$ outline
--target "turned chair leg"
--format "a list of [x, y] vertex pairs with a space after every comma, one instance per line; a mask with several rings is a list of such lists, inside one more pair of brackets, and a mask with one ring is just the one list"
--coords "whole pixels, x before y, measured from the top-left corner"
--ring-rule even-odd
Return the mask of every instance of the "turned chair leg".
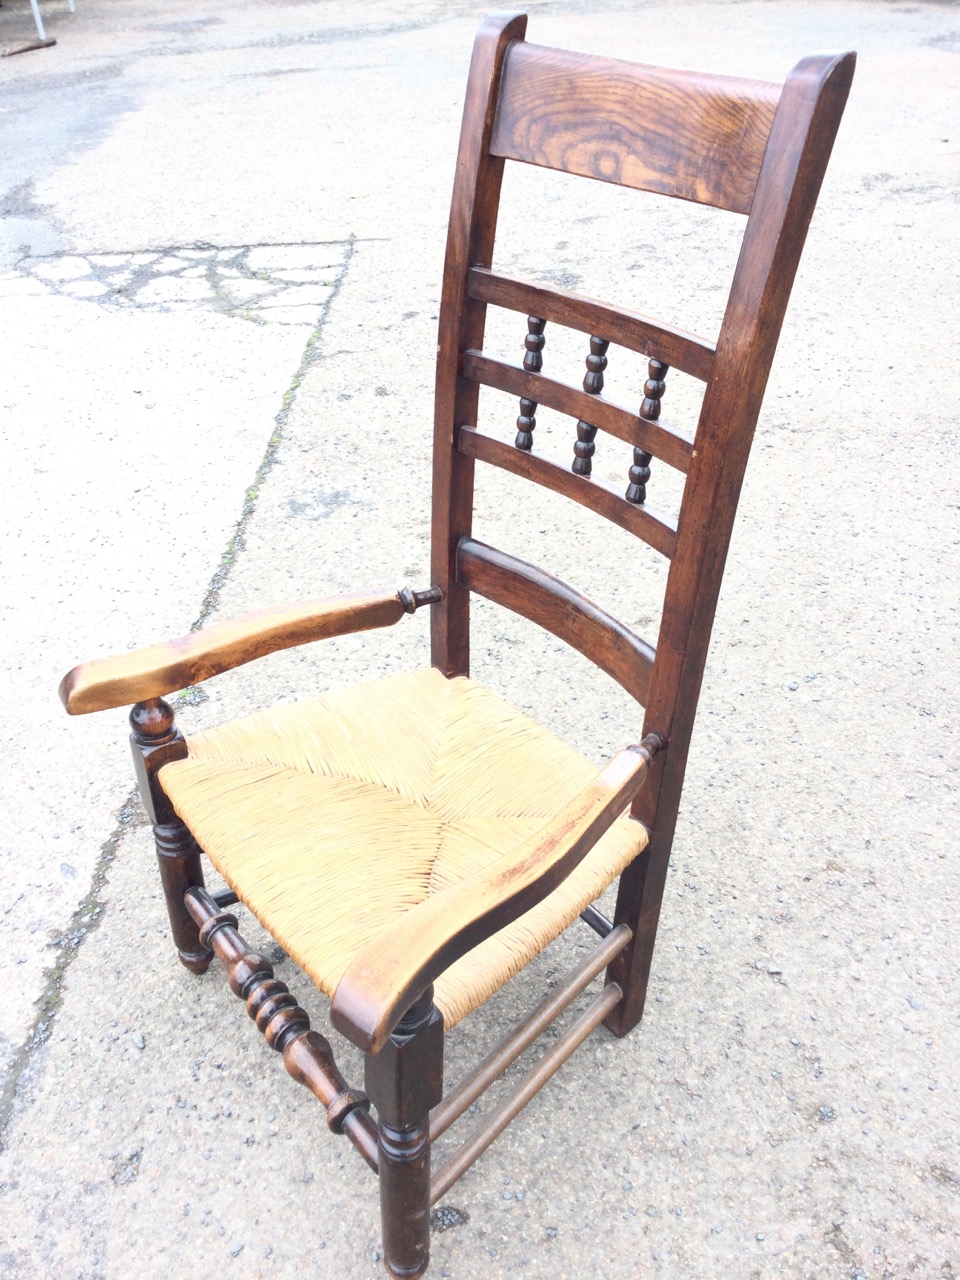
[[184, 893], [191, 887], [204, 887], [199, 848], [190, 832], [182, 822], [154, 825], [154, 835], [159, 869], [174, 942], [177, 948], [179, 961], [195, 974], [203, 974], [210, 965], [213, 953], [201, 944], [198, 927], [184, 905]]
[[434, 1006], [431, 987], [406, 1012], [389, 1041], [378, 1054], [366, 1056], [365, 1090], [377, 1109], [379, 1122], [379, 1177], [384, 1263], [389, 1274], [395, 1277], [417, 1277], [426, 1271], [429, 1261], [430, 1209], [430, 1161], [429, 1112], [442, 1098], [443, 1019]]
[[201, 943], [198, 926], [184, 905], [184, 894], [189, 887], [204, 885], [199, 848], [188, 828], [181, 822], [159, 783], [157, 775], [163, 764], [187, 756], [186, 742], [174, 723], [174, 711], [163, 699], [156, 698], [135, 705], [130, 714], [132, 752], [142, 800], [153, 827], [160, 874], [174, 941], [182, 964], [196, 974], [205, 973], [214, 953]]

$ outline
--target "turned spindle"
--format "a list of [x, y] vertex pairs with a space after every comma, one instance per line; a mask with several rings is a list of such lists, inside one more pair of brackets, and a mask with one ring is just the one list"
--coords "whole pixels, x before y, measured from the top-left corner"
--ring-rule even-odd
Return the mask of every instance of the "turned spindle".
[[[583, 380], [583, 390], [589, 394], [598, 395], [602, 390], [604, 383], [604, 372], [608, 363], [606, 353], [610, 343], [598, 337], [590, 336], [590, 353], [586, 358], [587, 371]], [[597, 428], [584, 420], [578, 420], [576, 429], [578, 438], [574, 446], [575, 457], [572, 466], [573, 473], [589, 477], [592, 470], [592, 458], [595, 452], [595, 439]]]
[[[650, 421], [655, 421], [660, 417], [661, 401], [665, 388], [664, 380], [669, 368], [666, 364], [655, 359], [651, 359], [648, 364], [648, 378], [644, 385], [644, 398], [638, 416]], [[650, 477], [651, 454], [638, 447], [633, 448], [633, 463], [629, 472], [630, 483], [625, 495], [627, 500], [637, 505], [644, 504], [646, 495], [646, 485]]]
[[347, 1135], [374, 1171], [378, 1165], [376, 1128], [368, 1113], [371, 1102], [363, 1092], [351, 1089], [337, 1067], [328, 1040], [310, 1028], [309, 1018], [284, 982], [276, 978], [272, 963], [248, 944], [239, 933], [237, 917], [219, 909], [215, 900], [201, 888], [192, 888], [185, 895], [184, 906], [199, 929], [200, 940], [223, 964], [231, 991], [246, 1003], [248, 1013], [271, 1048], [281, 1054], [288, 1073], [311, 1091], [326, 1108], [328, 1128], [335, 1133]]
[[[522, 367], [528, 372], [537, 373], [542, 369], [542, 351], [546, 341], [543, 332], [546, 321], [536, 316], [528, 316], [528, 331], [525, 341], [525, 354]], [[517, 431], [515, 442], [517, 448], [527, 451], [531, 450], [533, 441], [532, 433], [536, 426], [536, 412], [538, 405], [536, 401], [524, 397], [520, 399], [520, 414], [516, 421]]]

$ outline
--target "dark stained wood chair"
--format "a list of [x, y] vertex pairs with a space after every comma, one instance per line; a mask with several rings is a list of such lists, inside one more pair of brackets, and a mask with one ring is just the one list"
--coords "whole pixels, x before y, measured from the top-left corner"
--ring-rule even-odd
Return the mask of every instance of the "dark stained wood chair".
[[[754, 429], [797, 264], [852, 78], [855, 55], [805, 57], [782, 85], [651, 68], [526, 44], [524, 16], [503, 14], [483, 22], [472, 57], [452, 205], [439, 329], [434, 456], [432, 583], [426, 588], [312, 601], [215, 625], [170, 644], [77, 667], [64, 678], [60, 694], [72, 715], [131, 703], [134, 754], [143, 800], [152, 821], [174, 939], [184, 965], [201, 974], [216, 953], [236, 993], [291, 1073], [324, 1103], [330, 1129], [347, 1135], [380, 1179], [385, 1263], [392, 1276], [419, 1276], [428, 1266], [429, 1210], [584, 1038], [602, 1022], [621, 1037], [641, 1018], [687, 756], [726, 552]], [[505, 160], [545, 167], [745, 214], [745, 235], [716, 342], [584, 297], [496, 273], [492, 259]], [[599, 513], [647, 543], [670, 563], [655, 648], [564, 582], [471, 536], [476, 462], [507, 470]], [[472, 591], [531, 619], [580, 650], [645, 708], [641, 742], [620, 752], [599, 774], [575, 751], [468, 677]], [[184, 740], [162, 696], [278, 649], [391, 624], [423, 607], [431, 615], [433, 667], [257, 715]], [[595, 952], [446, 1097], [442, 1096], [443, 1036], [580, 915], [602, 938]], [[331, 999], [331, 1023], [366, 1054], [365, 1093], [347, 1086], [329, 1048], [266, 960], [243, 941], [227, 906], [244, 902]], [[430, 1146], [603, 969], [603, 989], [474, 1137], [431, 1177]], [[589, 346], [583, 390], [541, 373], [545, 325], [577, 330]], [[601, 395], [610, 345], [641, 353], [650, 363], [638, 413]], [[692, 435], [659, 419], [664, 380], [671, 366], [705, 384], [699, 421]], [[484, 354], [485, 321], [491, 305], [527, 317], [523, 367]], [[518, 433], [512, 445], [482, 432], [477, 419], [481, 384], [520, 398]], [[577, 421], [570, 468], [551, 461], [534, 447], [538, 404]], [[646, 489], [653, 460], [683, 474], [683, 499], [675, 522], [647, 508]], [[612, 489], [591, 475], [597, 430], [625, 441], [623, 487]], [[201, 850], [232, 887], [216, 895], [204, 889]], [[619, 876], [613, 921], [591, 904]]]

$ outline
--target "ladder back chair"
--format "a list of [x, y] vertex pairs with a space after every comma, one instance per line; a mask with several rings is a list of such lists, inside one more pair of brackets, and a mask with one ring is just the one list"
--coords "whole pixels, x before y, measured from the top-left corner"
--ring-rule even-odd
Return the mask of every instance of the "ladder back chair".
[[[134, 762], [156, 845], [173, 935], [182, 963], [199, 975], [217, 955], [232, 988], [291, 1074], [323, 1102], [331, 1131], [348, 1137], [379, 1178], [385, 1265], [392, 1276], [419, 1276], [428, 1266], [430, 1208], [600, 1022], [622, 1037], [642, 1015], [687, 755], [724, 563], [750, 444], [797, 264], [852, 78], [855, 55], [807, 57], [781, 85], [647, 67], [526, 44], [524, 15], [491, 16], [479, 29], [470, 70], [451, 211], [440, 315], [435, 417], [431, 584], [307, 602], [217, 624], [166, 645], [78, 666], [64, 678], [60, 693], [71, 714], [130, 704]], [[743, 240], [718, 338], [710, 341], [591, 299], [493, 272], [493, 248], [505, 160], [546, 167], [746, 215]], [[565, 583], [471, 535], [476, 462], [511, 472], [592, 509], [647, 543], [670, 563], [656, 647]], [[567, 745], [470, 678], [470, 593], [478, 593], [532, 620], [580, 650], [645, 708], [642, 734], [599, 772]], [[431, 613], [432, 666], [183, 737], [163, 696], [278, 649], [392, 624], [423, 607]], [[594, 953], [453, 1090], [443, 1097], [443, 1036], [580, 915], [602, 938]], [[241, 900], [331, 999], [331, 1023], [365, 1053], [365, 1091], [348, 1086], [330, 1050], [266, 959], [244, 942], [227, 907]], [[604, 969], [603, 988], [515, 1091], [439, 1170], [431, 1174], [431, 1145]], [[541, 373], [545, 325], [570, 327], [590, 345], [583, 390]], [[640, 409], [623, 408], [601, 395], [609, 345], [637, 351], [650, 362]], [[695, 435], [659, 420], [665, 377], [674, 367], [706, 385]], [[483, 353], [486, 312], [492, 305], [528, 318], [522, 367]], [[539, 404], [577, 420], [570, 469], [546, 459], [533, 445]], [[519, 397], [518, 433], [512, 446], [482, 432], [477, 418], [481, 384]], [[682, 503], [676, 521], [658, 516], [645, 501], [653, 460], [684, 474]], [[624, 441], [624, 487], [612, 489], [590, 474], [598, 430]], [[201, 850], [231, 886], [220, 894], [205, 890]], [[608, 921], [592, 903], [619, 876], [615, 915]]]

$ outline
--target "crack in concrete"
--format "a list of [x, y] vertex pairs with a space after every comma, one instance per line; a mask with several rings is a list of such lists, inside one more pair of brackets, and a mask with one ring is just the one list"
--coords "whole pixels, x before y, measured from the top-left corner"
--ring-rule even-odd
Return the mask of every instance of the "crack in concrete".
[[[104, 895], [110, 868], [125, 833], [147, 824], [137, 790], [133, 787], [118, 811], [114, 828], [101, 847], [88, 890], [71, 915], [67, 929], [47, 944], [54, 949], [54, 961], [44, 973], [43, 987], [35, 1002], [38, 1010], [25, 1039], [15, 1053], [0, 1086], [0, 1151], [5, 1150], [23, 1081], [38, 1050], [48, 1041], [63, 1000], [63, 983], [69, 968], [87, 938], [100, 927], [106, 911]], [[220, 563], [210, 579], [191, 631], [200, 629], [213, 612], [238, 555], [245, 550], [245, 536], [255, 512], [261, 486], [275, 464], [285, 428], [306, 372], [319, 360], [318, 343], [333, 301], [338, 296], [356, 251], [357, 237], [335, 243], [345, 246], [343, 259], [320, 315], [307, 340], [297, 368], [282, 399], [273, 430]], [[177, 694], [177, 706], [204, 700], [203, 691], [194, 686]], [[271, 246], [240, 246], [238, 252], [255, 248]]]
[[73, 912], [65, 931], [46, 945], [55, 949], [53, 963], [45, 972], [43, 989], [35, 1001], [37, 1011], [26, 1037], [15, 1053], [0, 1086], [0, 1151], [5, 1149], [22, 1080], [35, 1054], [49, 1038], [62, 1001], [62, 982], [71, 963], [85, 939], [99, 928], [104, 914], [104, 904], [101, 900], [109, 869], [125, 831], [144, 825], [145, 815], [138, 809], [136, 789], [132, 789], [118, 812], [114, 829], [101, 847], [88, 890]]
[[226, 315], [257, 324], [307, 325], [310, 311], [316, 312], [327, 300], [324, 290], [330, 289], [343, 266], [346, 240], [311, 242], [267, 242], [251, 245], [219, 246], [205, 241], [140, 250], [101, 252], [70, 252], [20, 256], [11, 271], [0, 277], [0, 297], [5, 293], [5, 286], [28, 278], [52, 294], [109, 308], [132, 307], [142, 310], [167, 311], [174, 307], [217, 309]]
[[303, 378], [311, 366], [319, 360], [318, 342], [329, 311], [340, 291], [355, 253], [357, 241], [352, 236], [346, 243], [346, 250], [340, 271], [322, 308], [321, 316], [308, 337], [299, 365], [282, 400], [281, 407], [275, 418], [275, 427], [251, 485], [246, 492], [246, 498], [241, 514], [221, 559], [221, 565], [212, 576], [197, 618], [191, 629], [196, 631], [202, 627], [218, 603], [220, 593], [238, 554], [245, 550], [245, 536], [254, 512], [262, 483], [274, 465], [285, 428]]

